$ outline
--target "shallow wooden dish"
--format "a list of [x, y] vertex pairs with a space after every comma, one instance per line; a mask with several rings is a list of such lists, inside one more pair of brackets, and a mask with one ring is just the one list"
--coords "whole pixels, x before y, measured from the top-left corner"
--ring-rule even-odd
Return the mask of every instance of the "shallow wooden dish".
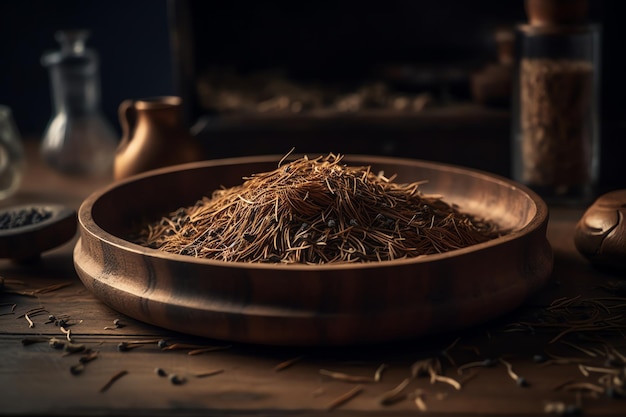
[[74, 249], [74, 265], [83, 283], [102, 301], [124, 314], [155, 325], [185, 333], [230, 341], [277, 345], [339, 345], [395, 341], [467, 327], [495, 318], [520, 306], [529, 295], [543, 285], [553, 270], [552, 250], [546, 238], [548, 211], [546, 205], [537, 195], [520, 184], [482, 172], [424, 161], [370, 156], [345, 156], [344, 163], [355, 166], [370, 165], [374, 171], [383, 170], [387, 175], [398, 174], [397, 183], [428, 179], [423, 192], [442, 194], [448, 202], [458, 204], [462, 211], [489, 218], [514, 231], [498, 239], [451, 252], [419, 258], [373, 263], [316, 266], [231, 263], [171, 254], [133, 244], [126, 239], [133, 224], [145, 216], [156, 217], [190, 204], [222, 185], [228, 187], [242, 183], [242, 177], [275, 169], [281, 156], [260, 156], [199, 162], [151, 171], [113, 184], [93, 194], [84, 201], [78, 212], [80, 237]]
[[57, 204], [24, 204], [0, 209], [0, 217], [11, 216], [23, 217], [23, 213], [29, 213], [34, 210], [48, 215], [43, 219], [34, 222], [23, 220], [25, 222], [17, 227], [0, 228], [0, 258], [8, 258], [19, 263], [28, 263], [38, 260], [41, 254], [67, 242], [75, 236], [77, 231], [77, 215], [76, 210]]

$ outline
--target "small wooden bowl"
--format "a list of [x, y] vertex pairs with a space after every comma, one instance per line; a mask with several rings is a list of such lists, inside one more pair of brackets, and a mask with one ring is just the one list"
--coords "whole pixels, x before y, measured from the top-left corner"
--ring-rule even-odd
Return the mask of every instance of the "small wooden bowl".
[[383, 170], [388, 175], [397, 174], [397, 183], [428, 179], [423, 192], [442, 194], [448, 202], [458, 204], [462, 211], [491, 219], [513, 231], [497, 239], [455, 251], [418, 258], [358, 264], [293, 265], [224, 262], [168, 253], [131, 243], [127, 237], [134, 224], [147, 216], [157, 218], [180, 207], [190, 205], [221, 186], [229, 187], [243, 183], [242, 177], [275, 169], [281, 156], [258, 156], [198, 162], [150, 171], [113, 184], [86, 198], [78, 212], [80, 236], [74, 251], [74, 263], [78, 274], [88, 289], [113, 308], [136, 319], [184, 333], [231, 341], [275, 345], [339, 345], [396, 341], [467, 327], [495, 318], [520, 306], [529, 295], [543, 285], [551, 273], [553, 263], [552, 250], [546, 238], [548, 211], [545, 203], [534, 193], [520, 184], [482, 172], [447, 165], [406, 159], [363, 156], [345, 156], [344, 163], [354, 166], [371, 166], [374, 173]]
[[7, 207], [0, 210], [0, 218], [5, 220], [6, 216], [13, 217], [22, 213], [30, 213], [34, 210], [47, 213], [45, 217], [41, 220], [28, 221], [18, 226], [9, 227], [0, 229], [0, 258], [8, 258], [18, 262], [28, 262], [38, 259], [43, 252], [53, 249], [69, 241], [77, 234], [77, 211], [61, 205], [51, 204], [26, 204], [22, 205]]

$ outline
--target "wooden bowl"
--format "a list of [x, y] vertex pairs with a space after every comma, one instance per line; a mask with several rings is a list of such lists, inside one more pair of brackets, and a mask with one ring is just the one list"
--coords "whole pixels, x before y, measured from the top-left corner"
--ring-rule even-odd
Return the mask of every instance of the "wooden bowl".
[[180, 207], [190, 205], [220, 186], [229, 187], [243, 183], [242, 177], [275, 169], [281, 156], [257, 156], [198, 162], [150, 171], [115, 183], [93, 194], [84, 201], [78, 212], [80, 237], [74, 249], [75, 268], [83, 283], [102, 301], [126, 315], [162, 327], [185, 333], [230, 341], [274, 345], [343, 345], [395, 341], [468, 327], [495, 318], [520, 306], [529, 295], [543, 285], [551, 273], [553, 261], [551, 248], [546, 238], [548, 211], [545, 203], [534, 193], [520, 184], [482, 172], [453, 166], [415, 160], [365, 156], [346, 156], [343, 161], [350, 166], [371, 166], [374, 173], [383, 170], [388, 175], [397, 174], [397, 183], [428, 179], [423, 192], [442, 194], [446, 202], [459, 204], [461, 211], [492, 219], [512, 232], [491, 241], [446, 253], [409, 259], [357, 264], [291, 265], [224, 262], [168, 253], [131, 243], [127, 238], [134, 224], [145, 216], [157, 218]]
[[0, 258], [8, 258], [19, 263], [28, 263], [38, 260], [43, 252], [53, 249], [71, 240], [77, 233], [77, 215], [76, 210], [57, 204], [24, 204], [0, 209], [0, 222], [2, 226], [0, 230]]

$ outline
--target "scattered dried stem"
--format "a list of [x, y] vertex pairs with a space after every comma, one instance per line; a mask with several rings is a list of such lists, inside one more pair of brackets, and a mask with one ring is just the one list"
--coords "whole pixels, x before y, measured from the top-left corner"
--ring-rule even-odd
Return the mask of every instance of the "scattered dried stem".
[[380, 402], [383, 405], [391, 405], [407, 397], [407, 393], [406, 395], [405, 390], [408, 386], [413, 380], [413, 378], [406, 378], [400, 382], [397, 386], [381, 395]]
[[208, 352], [229, 349], [233, 346], [229, 345], [220, 346], [208, 345], [204, 345], [184, 343], [174, 343], [163, 347], [162, 350], [189, 350], [188, 355], [195, 355]]
[[31, 297], [36, 297], [42, 294], [46, 294], [66, 287], [72, 284], [71, 282], [61, 283], [55, 284], [45, 287], [33, 290], [21, 290], [3, 289], [3, 292], [8, 293]]
[[70, 373], [74, 375], [80, 374], [84, 371], [86, 364], [94, 360], [98, 357], [99, 353], [98, 351], [88, 351], [87, 353], [80, 357], [78, 363], [70, 367]]
[[197, 355], [205, 353], [219, 351], [229, 349], [231, 348], [231, 345], [227, 345], [225, 346], [211, 346], [200, 348], [190, 350], [190, 351], [186, 353], [190, 356], [192, 356]]
[[17, 304], [15, 303], [0, 303], [0, 307], [9, 307], [10, 305], [10, 311], [8, 312], [0, 313], [0, 316], [8, 315], [12, 315], [15, 314], [15, 310], [17, 306]]
[[587, 349], [583, 347], [570, 342], [564, 341], [562, 339], [561, 343], [571, 347], [587, 355], [587, 356], [594, 357], [594, 358], [598, 356], [598, 354], [589, 349]]
[[581, 391], [585, 392], [585, 391], [594, 393], [601, 394], [605, 392], [605, 388], [599, 385], [587, 382], [568, 381], [568, 383], [560, 384], [556, 390], [571, 391]]
[[376, 382], [380, 382], [382, 380], [382, 376], [383, 372], [387, 369], [387, 365], [383, 363], [377, 368], [374, 375], [374, 379]]
[[449, 352], [457, 345], [461, 338], [457, 337], [451, 344], [441, 351], [441, 355], [445, 357], [449, 362], [452, 366], [456, 366], [456, 362], [455, 361], [452, 357]]
[[115, 382], [124, 376], [128, 374], [128, 370], [122, 370], [115, 374], [103, 385], [99, 391], [100, 392], [102, 393], [107, 391]]
[[459, 391], [461, 388], [461, 384], [456, 380], [441, 374], [442, 368], [440, 360], [436, 358], [429, 358], [415, 362], [411, 367], [411, 374], [414, 379], [421, 376], [429, 376], [431, 384], [438, 382], [447, 383]]
[[440, 382], [445, 383], [450, 385], [457, 390], [461, 390], [462, 386], [461, 387], [461, 383], [454, 379], [446, 376], [433, 373], [431, 376], [431, 383], [438, 382]]
[[493, 360], [489, 358], [481, 361], [475, 361], [466, 363], [462, 365], [457, 368], [457, 374], [462, 375], [464, 371], [471, 368], [480, 367], [491, 367], [495, 365], [497, 363]]
[[623, 311], [624, 297], [607, 297], [585, 298], [579, 295], [572, 297], [562, 297], [555, 300], [541, 312], [541, 316], [535, 321], [521, 321], [510, 324], [504, 328], [504, 332], [517, 331], [523, 331], [533, 333], [540, 332], [548, 332], [552, 334], [549, 344], [560, 342], [580, 351], [590, 357], [597, 357], [601, 351], [597, 349], [583, 347], [564, 340], [568, 336], [572, 335], [578, 338], [595, 338], [599, 335], [613, 335], [620, 338], [624, 338], [624, 330], [626, 330], [626, 320], [624, 315], [619, 313]]
[[207, 371], [195, 374], [194, 376], [197, 378], [203, 378], [212, 376], [220, 374], [224, 372], [224, 369], [216, 369], [208, 371]]
[[427, 412], [427, 407], [425, 402], [424, 399], [424, 392], [423, 390], [418, 388], [410, 394], [409, 393], [409, 398], [413, 399], [414, 402], [419, 411], [423, 412]]
[[338, 380], [346, 382], [359, 383], [372, 383], [377, 382], [375, 378], [366, 376], [351, 375], [346, 373], [337, 372], [324, 369], [320, 369], [319, 373], [332, 379]]
[[127, 351], [131, 349], [137, 348], [145, 345], [157, 343], [157, 344], [161, 342], [163, 339], [151, 339], [147, 340], [143, 340], [125, 341], [118, 343], [117, 347], [119, 351]]
[[71, 329], [66, 329], [62, 326], [59, 326], [60, 330], [64, 333], [66, 337], [68, 342], [72, 342], [71, 335]]
[[620, 375], [623, 373], [623, 369], [614, 368], [610, 368], [590, 366], [581, 364], [579, 364], [578, 367], [581, 372], [584, 376], [589, 376], [591, 372], [601, 373], [613, 375]]
[[29, 325], [29, 328], [31, 328], [35, 327], [35, 325], [33, 321], [30, 318], [27, 312], [26, 314], [25, 312], [24, 316], [27, 321]]
[[346, 403], [358, 395], [363, 391], [363, 385], [357, 385], [350, 390], [338, 397], [334, 400], [327, 406], [327, 410], [330, 411]]
[[519, 385], [517, 386], [523, 387], [528, 386], [528, 384], [526, 380], [513, 371], [513, 368], [511, 363], [499, 357], [499, 361], [506, 366], [508, 375]]
[[296, 363], [300, 361], [305, 357], [301, 355], [284, 361], [276, 365], [273, 369], [276, 372], [278, 372], [288, 368], [292, 366]]

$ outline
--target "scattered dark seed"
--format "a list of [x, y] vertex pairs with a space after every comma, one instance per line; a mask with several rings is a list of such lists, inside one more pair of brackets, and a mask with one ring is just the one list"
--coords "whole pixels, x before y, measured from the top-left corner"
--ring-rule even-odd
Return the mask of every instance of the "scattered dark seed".
[[36, 224], [49, 218], [52, 216], [52, 211], [44, 209], [46, 208], [30, 207], [32, 208], [9, 211], [6, 211], [0, 215], [0, 230], [4, 230]]
[[529, 386], [529, 384], [526, 379], [522, 377], [518, 377], [516, 380], [517, 385], [521, 387], [525, 387]]
[[21, 341], [22, 345], [26, 346], [29, 345], [37, 343], [44, 342], [49, 340], [48, 338], [40, 337], [26, 337], [28, 338], [23, 338]]
[[179, 377], [179, 376], [175, 374], [171, 374], [169, 377], [170, 382], [175, 385], [180, 385], [185, 383], [186, 381], [187, 380], [183, 377]]
[[89, 352], [79, 358], [79, 362], [85, 364], [94, 360], [98, 357], [98, 351], [89, 351]]
[[69, 343], [65, 343], [64, 348], [65, 351], [69, 353], [75, 353], [82, 352], [86, 349], [85, 345], [81, 344], [71, 343], [67, 342]]
[[57, 349], [61, 349], [65, 347], [66, 342], [56, 338], [54, 337], [49, 340], [49, 345], [53, 348]]
[[78, 375], [82, 373], [84, 371], [85, 367], [84, 363], [80, 362], [76, 364], [71, 366], [70, 369], [70, 373], [73, 375]]

